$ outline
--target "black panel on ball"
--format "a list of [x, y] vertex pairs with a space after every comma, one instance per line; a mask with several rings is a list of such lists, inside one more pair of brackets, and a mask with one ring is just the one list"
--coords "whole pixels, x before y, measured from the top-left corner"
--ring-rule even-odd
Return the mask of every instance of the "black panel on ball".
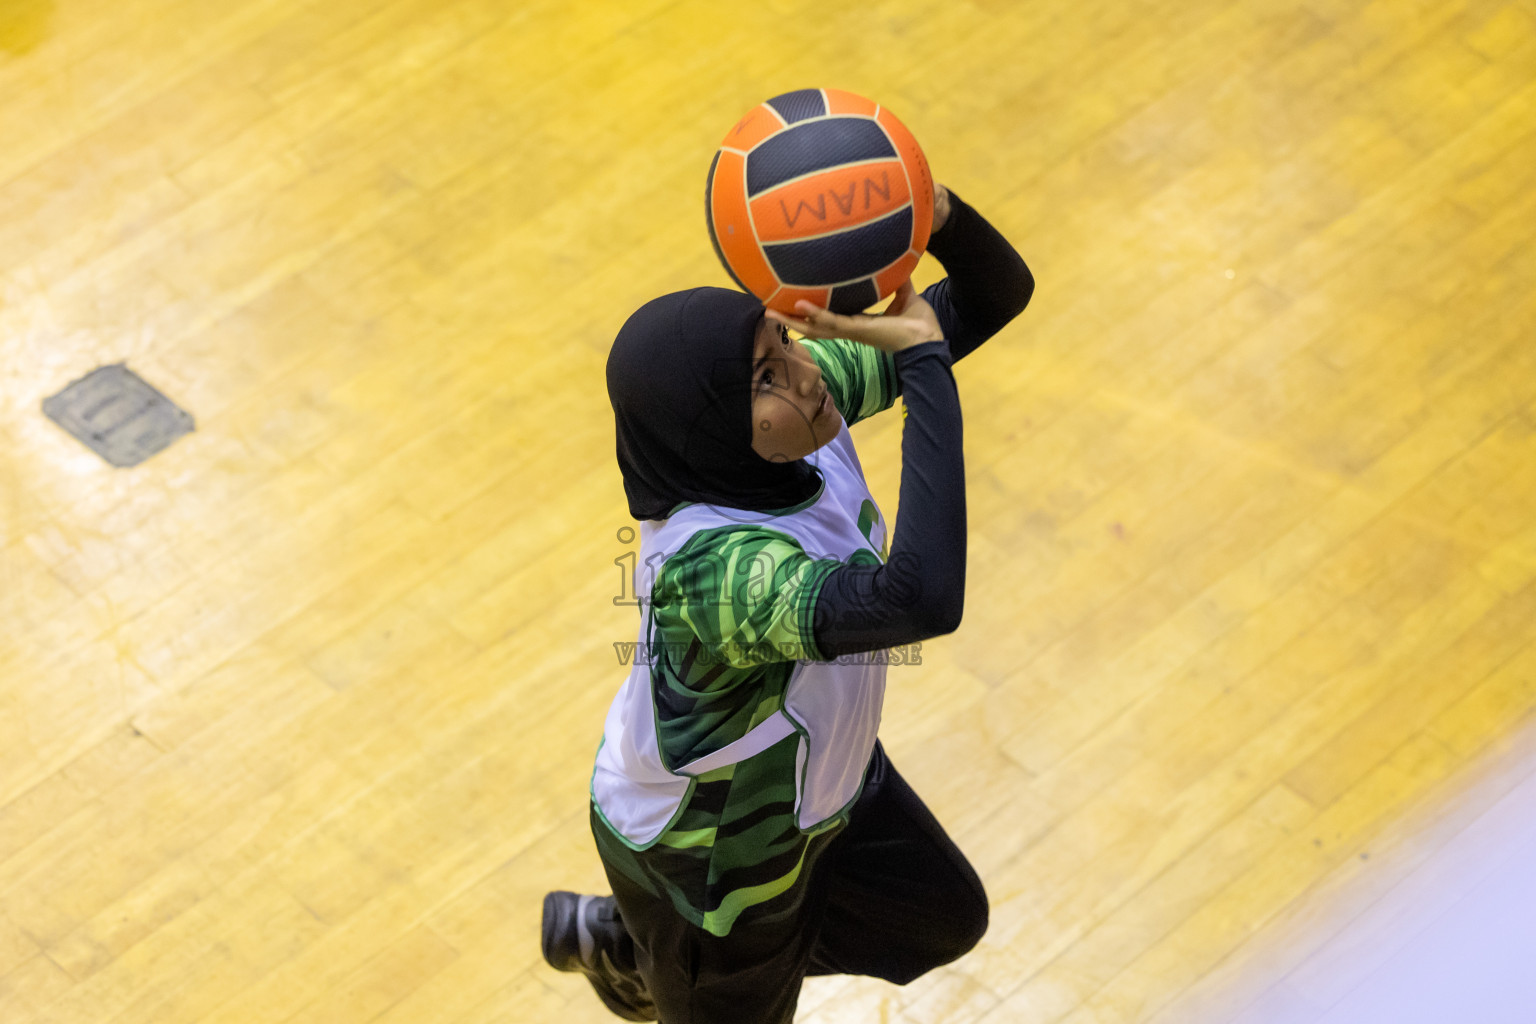
[[830, 297], [828, 308], [833, 312], [847, 315], [861, 312], [878, 302], [880, 297], [875, 282], [871, 277], [835, 288]]
[[825, 116], [828, 112], [826, 104], [819, 88], [794, 91], [777, 96], [766, 101], [788, 124], [815, 117]]
[[864, 226], [809, 241], [765, 244], [762, 248], [779, 279], [786, 286], [824, 286], [874, 274], [897, 260], [911, 248], [913, 215], [910, 204], [900, 210]]
[[897, 157], [897, 152], [880, 125], [871, 119], [851, 116], [810, 122], [785, 129], [765, 140], [748, 154], [746, 170], [748, 196], [752, 197], [785, 182], [820, 170], [860, 161]]
[[717, 151], [711, 163], [706, 180], [705, 195], [705, 214], [710, 240], [718, 259], [732, 280], [742, 291], [751, 293], [735, 272], [726, 258], [719, 241], [713, 217], [712, 202], [713, 182], [720, 155]]

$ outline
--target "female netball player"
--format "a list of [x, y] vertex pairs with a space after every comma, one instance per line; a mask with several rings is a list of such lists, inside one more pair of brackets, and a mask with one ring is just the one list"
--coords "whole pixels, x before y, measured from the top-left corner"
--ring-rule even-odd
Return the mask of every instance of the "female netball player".
[[[641, 648], [607, 718], [592, 781], [592, 828], [613, 896], [550, 892], [544, 903], [543, 953], [553, 968], [585, 973], [609, 1009], [625, 1019], [681, 1024], [790, 1024], [805, 975], [858, 973], [904, 984], [972, 949], [987, 927], [988, 901], [976, 872], [890, 762], [877, 738], [887, 659], [877, 653], [954, 631], [961, 620], [967, 548], [961, 411], [951, 367], [1018, 315], [1033, 294], [1033, 276], [1012, 246], [974, 210], [939, 186], [929, 249], [949, 275], [919, 295], [905, 285], [882, 316], [839, 316], [802, 302], [798, 317], [782, 317], [744, 293], [707, 287], [668, 295], [642, 306], [618, 332], [606, 369], [629, 512], [640, 522]], [[899, 395], [905, 401], [899, 519], [886, 552], [886, 526], [869, 493], [846, 426], [890, 407]]]

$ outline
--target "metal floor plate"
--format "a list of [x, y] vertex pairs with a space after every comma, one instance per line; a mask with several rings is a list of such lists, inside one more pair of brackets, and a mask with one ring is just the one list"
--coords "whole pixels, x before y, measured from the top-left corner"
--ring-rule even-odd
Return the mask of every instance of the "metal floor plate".
[[98, 368], [43, 402], [43, 412], [113, 466], [124, 468], [137, 465], [171, 444], [179, 437], [194, 430], [194, 418], [121, 363]]

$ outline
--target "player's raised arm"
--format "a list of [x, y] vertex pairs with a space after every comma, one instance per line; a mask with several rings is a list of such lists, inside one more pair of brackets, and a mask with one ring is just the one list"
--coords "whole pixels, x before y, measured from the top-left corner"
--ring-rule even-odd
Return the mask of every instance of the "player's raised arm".
[[900, 512], [887, 562], [881, 565], [844, 565], [826, 576], [816, 601], [813, 635], [816, 648], [825, 657], [881, 649], [928, 639], [957, 629], [963, 611], [966, 549], [966, 522], [961, 409], [950, 365], [949, 346], [941, 340], [935, 312], [906, 284], [884, 315], [843, 317], [813, 308], [799, 321], [770, 314], [812, 337], [839, 336], [892, 352], [907, 411], [903, 432]]
[[998, 230], [969, 205], [942, 186], [936, 186], [935, 228], [927, 249], [947, 271], [947, 277], [924, 290], [923, 298], [932, 306], [950, 346], [952, 360], [959, 361], [997, 333], [1027, 306], [1035, 289], [1034, 277], [1017, 250]]

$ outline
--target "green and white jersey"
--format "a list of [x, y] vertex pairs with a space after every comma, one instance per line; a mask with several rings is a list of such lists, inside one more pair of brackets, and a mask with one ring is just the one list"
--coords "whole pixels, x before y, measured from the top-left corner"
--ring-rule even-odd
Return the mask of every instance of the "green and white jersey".
[[[885, 683], [885, 663], [876, 657], [824, 662], [812, 635], [816, 596], [827, 575], [842, 564], [877, 564], [883, 557], [887, 529], [869, 492], [847, 427], [811, 457], [823, 477], [823, 488], [803, 505], [768, 515], [697, 504], [683, 506], [666, 520], [642, 522], [635, 585], [643, 607], [635, 663], [609, 710], [592, 780], [592, 802], [603, 824], [595, 830], [604, 860], [653, 892], [668, 895], [680, 913], [714, 934], [725, 935], [742, 914], [793, 889], [820, 838], [836, 828], [859, 793], [878, 730]], [[807, 342], [840, 411], [853, 421], [891, 406], [896, 394], [891, 357], [852, 342]]]

